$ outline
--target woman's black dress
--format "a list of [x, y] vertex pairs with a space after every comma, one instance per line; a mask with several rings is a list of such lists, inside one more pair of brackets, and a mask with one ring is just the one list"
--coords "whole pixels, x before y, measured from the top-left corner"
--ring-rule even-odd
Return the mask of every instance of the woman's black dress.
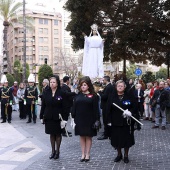
[[125, 93], [124, 95], [120, 96], [119, 97], [116, 91], [114, 93], [110, 94], [108, 101], [108, 111], [109, 123], [110, 121], [112, 125], [111, 130], [111, 144], [115, 149], [118, 148], [128, 148], [135, 144], [134, 135], [134, 120], [130, 118], [128, 119], [123, 117], [123, 110], [122, 112], [121, 110], [112, 104], [114, 103], [116, 104], [125, 110], [128, 109], [132, 114], [134, 116], [136, 112], [137, 108], [137, 104], [132, 94]]
[[63, 118], [62, 97], [62, 93], [60, 89], [57, 89], [55, 94], [53, 98], [52, 96], [52, 92], [50, 87], [49, 89], [44, 92], [43, 97], [42, 106], [40, 115], [40, 119], [43, 119], [44, 117], [45, 127], [45, 133], [48, 134], [52, 134], [59, 135], [61, 134], [61, 130], [60, 123], [61, 121], [59, 117], [59, 114], [61, 114]]
[[74, 101], [72, 111], [72, 115], [74, 119], [76, 125], [75, 128], [75, 135], [86, 136], [90, 136], [90, 137], [98, 135], [96, 129], [93, 128], [93, 126], [96, 120], [99, 120], [100, 115], [99, 114], [98, 97], [97, 95], [90, 94], [86, 94], [80, 93], [74, 98]]

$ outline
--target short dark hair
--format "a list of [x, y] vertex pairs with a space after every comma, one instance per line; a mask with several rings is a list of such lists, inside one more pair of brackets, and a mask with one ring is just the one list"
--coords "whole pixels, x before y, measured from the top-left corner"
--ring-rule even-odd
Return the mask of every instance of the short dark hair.
[[69, 82], [70, 77], [69, 76], [65, 76], [64, 78], [63, 76], [63, 81], [65, 84], [68, 80]]
[[106, 81], [110, 82], [110, 77], [109, 76], [105, 76], [103, 77]]

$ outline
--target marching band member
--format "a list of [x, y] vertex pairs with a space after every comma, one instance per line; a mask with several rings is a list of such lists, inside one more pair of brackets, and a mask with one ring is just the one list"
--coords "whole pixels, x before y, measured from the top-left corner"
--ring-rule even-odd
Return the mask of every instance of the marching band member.
[[29, 117], [27, 123], [31, 123], [32, 121], [32, 115], [33, 117], [33, 122], [36, 123], [36, 119], [37, 117], [35, 111], [35, 104], [39, 103], [38, 102], [38, 91], [36, 87], [34, 86], [35, 80], [35, 78], [33, 74], [30, 74], [28, 78], [28, 85], [25, 90], [24, 97], [24, 105], [26, 105], [26, 107], [27, 113]]
[[7, 118], [9, 124], [10, 123], [11, 123], [12, 107], [12, 103], [13, 99], [12, 92], [11, 88], [8, 86], [8, 82], [6, 76], [7, 75], [3, 75], [1, 81], [4, 85], [1, 89], [0, 93], [1, 101], [1, 107], [2, 119], [3, 119], [1, 123], [5, 123]]
[[[107, 105], [108, 115], [108, 125], [111, 126], [111, 144], [117, 151], [117, 156], [114, 160], [114, 162], [119, 162], [122, 158], [122, 153], [121, 149], [124, 148], [124, 162], [127, 163], [129, 162], [128, 156], [129, 148], [133, 145], [135, 144], [134, 137], [134, 121], [130, 118], [132, 117], [130, 116], [135, 114], [137, 110], [137, 103], [135, 100], [134, 95], [125, 92], [126, 85], [124, 81], [120, 80], [116, 82], [116, 90], [112, 92], [109, 96]], [[123, 112], [112, 103], [116, 104], [120, 107], [126, 111]]]

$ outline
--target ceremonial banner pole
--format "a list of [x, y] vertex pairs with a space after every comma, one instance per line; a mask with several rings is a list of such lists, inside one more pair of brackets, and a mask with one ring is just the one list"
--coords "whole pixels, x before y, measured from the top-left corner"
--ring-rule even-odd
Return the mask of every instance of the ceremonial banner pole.
[[[141, 125], [144, 125], [134, 117], [131, 115], [130, 117], [132, 118]], [[118, 106], [117, 104], [113, 103], [113, 105], [114, 105], [118, 108], [124, 112], [125, 110]]]
[[[67, 137], [69, 137], [68, 132], [66, 128], [66, 126], [64, 127], [66, 132]], [[59, 119], [60, 118], [62, 122], [63, 120], [63, 119], [60, 113], [59, 115]]]

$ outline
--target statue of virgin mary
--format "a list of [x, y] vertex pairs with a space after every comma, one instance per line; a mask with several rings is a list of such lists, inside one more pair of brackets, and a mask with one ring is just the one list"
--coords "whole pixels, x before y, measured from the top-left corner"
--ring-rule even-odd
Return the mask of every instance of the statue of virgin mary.
[[88, 37], [84, 34], [85, 41], [84, 46], [84, 51], [83, 62], [82, 73], [84, 76], [88, 76], [91, 78], [103, 78], [104, 74], [103, 63], [103, 52], [104, 42], [100, 35], [98, 31], [98, 26], [95, 24], [94, 23], [91, 27], [91, 32], [89, 37]]

